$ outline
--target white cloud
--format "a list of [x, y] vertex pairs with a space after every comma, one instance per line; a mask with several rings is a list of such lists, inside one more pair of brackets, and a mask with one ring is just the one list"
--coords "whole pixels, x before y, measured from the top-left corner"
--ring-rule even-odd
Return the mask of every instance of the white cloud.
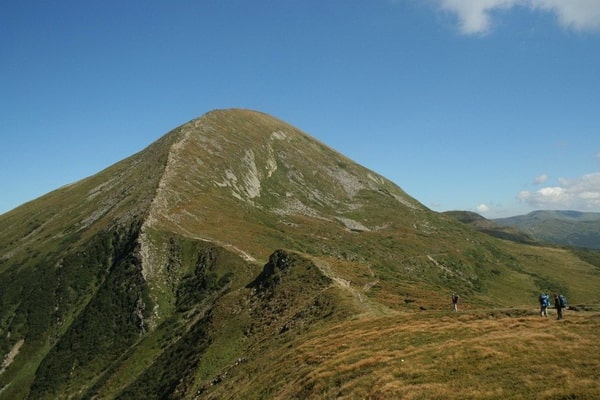
[[542, 188], [534, 192], [528, 191], [519, 192], [518, 199], [523, 202], [538, 209], [563, 209], [585, 211], [600, 211], [600, 172], [588, 174], [576, 179], [566, 179], [564, 178], [559, 181], [560, 186], [546, 187]]
[[545, 183], [548, 179], [548, 175], [546, 174], [542, 174], [534, 179], [534, 183], [535, 185], [539, 185]]
[[600, 2], [597, 0], [527, 0], [531, 9], [540, 9], [552, 12], [557, 15], [560, 25], [567, 28], [580, 31], [587, 30], [593, 30], [600, 29]]
[[458, 18], [461, 32], [467, 34], [482, 33], [488, 31], [491, 27], [491, 11], [497, 9], [508, 9], [518, 4], [521, 0], [439, 0], [440, 6], [445, 10], [456, 14]]
[[477, 206], [477, 211], [480, 213], [484, 213], [489, 211], [489, 207], [485, 204], [479, 204], [481, 205]]
[[461, 32], [465, 34], [487, 33], [492, 27], [493, 13], [500, 10], [507, 10], [517, 6], [525, 7], [533, 11], [539, 11], [550, 12], [556, 15], [559, 24], [565, 28], [580, 31], [600, 29], [600, 1], [596, 0], [433, 0], [444, 10], [457, 15]]

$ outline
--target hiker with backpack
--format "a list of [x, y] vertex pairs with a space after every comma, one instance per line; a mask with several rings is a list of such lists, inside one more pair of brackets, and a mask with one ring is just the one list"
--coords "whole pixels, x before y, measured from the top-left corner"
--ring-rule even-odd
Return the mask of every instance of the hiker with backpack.
[[554, 294], [554, 304], [557, 311], [557, 320], [559, 320], [563, 319], [563, 309], [567, 307], [567, 302], [565, 296], [561, 294]]
[[548, 294], [544, 292], [545, 293], [540, 294], [539, 298], [540, 306], [540, 316], [543, 317], [547, 317], [547, 308], [550, 304], [549, 298]]
[[452, 296], [452, 308], [454, 312], [457, 312], [458, 310], [458, 304], [460, 301], [460, 297], [455, 293], [453, 293]]

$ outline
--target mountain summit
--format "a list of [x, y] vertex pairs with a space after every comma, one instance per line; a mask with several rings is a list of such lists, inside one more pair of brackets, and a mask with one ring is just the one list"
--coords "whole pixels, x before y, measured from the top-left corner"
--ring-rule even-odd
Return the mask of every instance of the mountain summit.
[[[293, 350], [316, 338], [336, 344], [350, 321], [378, 318], [383, 325], [403, 315], [444, 312], [451, 292], [460, 291], [467, 309], [525, 304], [540, 290], [561, 290], [573, 301], [594, 301], [600, 280], [592, 265], [563, 250], [526, 246], [491, 238], [449, 217], [429, 210], [389, 180], [361, 166], [294, 127], [264, 113], [246, 110], [217, 110], [178, 127], [142, 151], [90, 177], [61, 188], [0, 216], [0, 352], [4, 356], [0, 371], [0, 398], [54, 399], [59, 398], [317, 398], [333, 396], [336, 385], [351, 384], [358, 376], [342, 374], [325, 384], [315, 375], [297, 368], [298, 363], [325, 367], [325, 359]], [[568, 274], [556, 276], [565, 263], [570, 265]]]
[[[247, 110], [227, 110], [212, 112], [177, 129], [169, 134], [175, 137], [169, 151], [168, 159], [145, 223], [147, 228], [164, 229], [188, 236], [222, 242], [246, 252], [248, 257], [265, 259], [273, 249], [273, 241], [279, 242], [309, 226], [333, 223], [348, 230], [367, 231], [380, 229], [386, 224], [385, 220], [360, 220], [352, 217], [369, 207], [369, 202], [360, 196], [366, 192], [378, 193], [395, 207], [411, 210], [425, 210], [420, 204], [383, 177], [358, 165], [299, 130], [268, 115]], [[224, 229], [223, 221], [226, 215], [228, 229]]]

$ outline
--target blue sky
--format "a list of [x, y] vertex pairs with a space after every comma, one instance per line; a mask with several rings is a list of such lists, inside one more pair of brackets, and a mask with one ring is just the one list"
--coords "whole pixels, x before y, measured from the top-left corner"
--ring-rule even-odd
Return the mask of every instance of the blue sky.
[[436, 211], [471, 210], [490, 218], [521, 214], [537, 209], [566, 209], [600, 212], [600, 0], [334, 0], [70, 1], [3, 0], [0, 6], [0, 213], [97, 172], [137, 152], [177, 126], [214, 109], [237, 107], [259, 110], [289, 122], [357, 162], [389, 178], [422, 203]]

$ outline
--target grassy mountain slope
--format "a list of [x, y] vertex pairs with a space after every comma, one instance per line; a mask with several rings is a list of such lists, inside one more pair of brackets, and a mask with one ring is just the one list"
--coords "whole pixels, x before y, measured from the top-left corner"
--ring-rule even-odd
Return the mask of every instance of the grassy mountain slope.
[[[110, 276], [122, 274], [132, 260], [138, 232], [147, 213], [166, 163], [170, 142], [176, 138], [175, 134], [160, 140], [135, 156], [127, 159], [91, 177], [59, 189], [0, 216], [0, 272], [3, 276], [0, 280], [0, 349], [4, 355], [14, 351], [19, 343], [18, 354], [0, 376], [6, 398], [23, 398], [32, 382], [37, 368], [45, 357], [68, 330], [82, 324], [90, 336], [92, 332], [82, 319], [89, 304], [102, 292], [112, 295], [113, 289], [106, 287], [112, 280], [112, 285], [121, 285]], [[111, 310], [110, 318], [129, 313], [127, 310]], [[122, 333], [115, 329], [108, 333], [114, 337]]]
[[554, 244], [579, 247], [600, 250], [600, 213], [588, 213], [573, 211], [535, 211], [525, 215], [499, 219], [493, 221], [500, 226], [514, 227], [541, 241]]
[[[598, 322], [592, 304], [599, 304], [600, 268], [593, 255], [515, 243], [490, 237], [448, 216], [430, 211], [389, 180], [357, 164], [295, 128], [266, 114], [245, 110], [213, 111], [172, 131], [141, 152], [89, 178], [60, 189], [0, 216], [0, 291], [0, 350], [6, 357], [0, 369], [0, 398], [273, 398], [385, 398], [400, 393], [401, 382], [423, 389], [441, 385], [452, 376], [438, 373], [429, 380], [426, 366], [408, 373], [393, 354], [420, 354], [422, 364], [453, 339], [482, 351], [443, 354], [439, 361], [456, 360], [463, 366], [495, 353], [515, 354], [502, 347], [481, 348], [477, 335], [499, 326], [484, 320], [501, 309], [522, 319], [524, 328], [544, 329], [530, 319], [539, 290], [560, 291], [583, 310], [573, 337], [585, 337]], [[465, 317], [448, 315], [448, 298], [453, 290], [462, 294]], [[433, 332], [436, 318], [452, 333], [466, 327], [464, 340]], [[594, 348], [593, 342], [568, 353], [575, 357]], [[589, 389], [588, 376], [582, 372], [582, 393]], [[470, 397], [468, 389], [457, 384], [454, 388]], [[377, 386], [384, 379], [390, 390]], [[393, 326], [407, 326], [393, 334]], [[519, 337], [504, 329], [505, 337]], [[553, 361], [549, 353], [539, 359]]]

